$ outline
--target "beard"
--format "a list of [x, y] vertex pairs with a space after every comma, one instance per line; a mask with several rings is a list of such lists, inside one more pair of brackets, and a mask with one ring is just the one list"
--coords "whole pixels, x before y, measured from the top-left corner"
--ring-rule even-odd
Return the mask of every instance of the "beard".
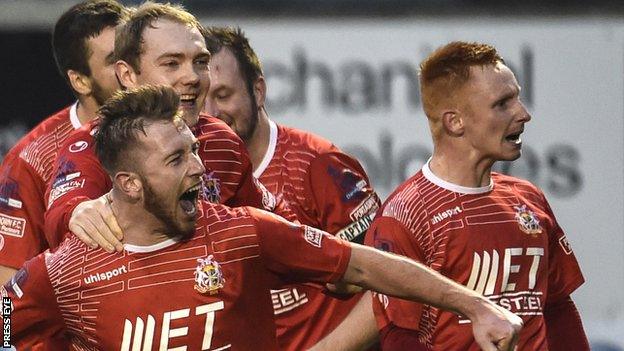
[[254, 98], [252, 94], [250, 100], [250, 110], [251, 110], [249, 118], [249, 123], [247, 126], [246, 130], [241, 131], [241, 135], [239, 136], [243, 141], [247, 143], [252, 137], [256, 130], [259, 118], [258, 114], [259, 110]]
[[112, 94], [112, 92], [110, 92], [104, 89], [95, 79], [91, 78], [92, 84], [92, 89], [91, 94], [98, 104], [101, 107]]
[[177, 238], [183, 241], [188, 239], [194, 234], [194, 225], [189, 229], [182, 228], [176, 220], [174, 214], [175, 211], [168, 211], [164, 205], [167, 202], [157, 194], [147, 180], [143, 177], [141, 177], [144, 185], [144, 193], [145, 209], [163, 223], [165, 227], [165, 235], [170, 238]]

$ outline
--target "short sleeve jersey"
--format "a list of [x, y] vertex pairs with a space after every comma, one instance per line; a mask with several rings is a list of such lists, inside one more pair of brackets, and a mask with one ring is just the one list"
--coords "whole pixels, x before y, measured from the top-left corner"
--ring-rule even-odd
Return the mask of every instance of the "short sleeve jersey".
[[81, 126], [76, 113], [76, 105], [74, 104], [47, 118], [28, 133], [9, 151], [0, 167], [0, 265], [18, 268], [26, 261], [48, 248], [44, 233], [44, 215], [46, 207], [44, 200], [44, 195], [46, 187], [52, 176], [54, 160], [61, 145], [71, 131]]
[[[404, 183], [387, 199], [367, 234], [366, 243], [379, 249], [407, 256], [423, 263], [446, 276], [482, 294], [501, 306], [522, 317], [525, 323], [520, 335], [518, 350], [547, 350], [546, 330], [543, 317], [544, 305], [565, 298], [584, 282], [578, 263], [568, 242], [542, 192], [529, 182], [493, 172], [491, 185], [480, 188], [466, 188], [449, 183], [435, 176], [426, 164], [422, 170]], [[471, 322], [464, 317], [429, 306], [381, 296], [373, 302], [380, 329], [390, 322], [400, 327], [417, 331], [422, 342], [437, 350], [479, 350], [473, 338]]]
[[126, 244], [124, 252], [109, 254], [99, 249], [93, 251], [73, 237], [64, 241], [56, 252], [43, 254], [30, 261], [3, 290], [11, 298], [14, 308], [11, 321], [12, 341], [20, 350], [27, 347], [40, 337], [64, 332], [75, 349], [135, 350], [172, 349], [205, 350], [277, 350], [269, 289], [287, 282], [306, 280], [318, 282], [335, 281], [341, 278], [347, 267], [351, 251], [349, 245], [319, 230], [289, 222], [268, 212], [249, 207], [232, 209], [202, 201], [196, 233], [188, 240], [178, 242], [172, 239], [145, 248]]
[[[200, 116], [199, 123], [192, 129], [200, 143], [199, 155], [206, 169], [203, 179], [203, 190], [202, 195], [205, 200], [216, 203], [222, 203], [232, 206], [250, 206], [270, 210], [275, 206], [275, 198], [253, 176], [249, 156], [240, 138], [223, 122], [213, 117]], [[64, 237], [72, 211], [80, 202], [98, 197], [109, 191], [112, 185], [109, 177], [95, 154], [94, 135], [98, 123], [94, 122], [73, 132], [60, 150], [55, 164], [54, 177], [46, 194], [48, 209], [46, 215], [46, 236], [52, 248], [56, 247]]]
[[[343, 152], [327, 140], [313, 134], [299, 130], [278, 125], [270, 121], [270, 141], [268, 150], [263, 160], [254, 173], [270, 191], [285, 200], [293, 211], [296, 219], [302, 223], [322, 229], [345, 240], [361, 242], [380, 204], [378, 197], [372, 188], [365, 172], [358, 161]], [[346, 316], [358, 300], [360, 295], [344, 300], [335, 299], [324, 294], [319, 287], [298, 284], [273, 291], [272, 296], [278, 329], [278, 340], [283, 350], [302, 350], [312, 346], [337, 326]]]

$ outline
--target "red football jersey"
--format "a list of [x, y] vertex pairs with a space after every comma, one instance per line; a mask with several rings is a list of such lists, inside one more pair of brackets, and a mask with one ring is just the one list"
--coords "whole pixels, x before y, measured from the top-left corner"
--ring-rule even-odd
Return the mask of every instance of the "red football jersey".
[[0, 167], [0, 265], [18, 268], [26, 261], [48, 248], [44, 233], [44, 213], [46, 208], [44, 198], [46, 187], [52, 175], [54, 160], [62, 143], [71, 131], [80, 127], [80, 122], [76, 113], [76, 103], [47, 118], [28, 133], [9, 151]]
[[[268, 150], [259, 166], [254, 173], [269, 190], [286, 201], [297, 219], [304, 224], [316, 227], [349, 241], [362, 241], [364, 233], [368, 228], [380, 203], [378, 198], [371, 186], [365, 171], [357, 161], [344, 153], [328, 141], [310, 133], [278, 125], [270, 121], [270, 141]], [[324, 295], [318, 286], [304, 285], [299, 284], [272, 291], [280, 347], [284, 350], [304, 350], [313, 345], [337, 326], [346, 316], [361, 296], [357, 295], [346, 300], [340, 300]]]
[[[450, 278], [480, 293], [523, 318], [524, 322], [518, 345], [518, 350], [547, 350], [546, 330], [543, 315], [544, 305], [568, 297], [584, 280], [573, 252], [542, 192], [529, 182], [493, 172], [490, 186], [478, 188], [461, 187], [447, 182], [435, 176], [425, 164], [422, 170], [404, 183], [387, 199], [367, 234], [366, 243], [379, 249], [407, 256], [419, 261]], [[473, 338], [471, 322], [464, 317], [432, 307], [378, 295], [379, 299], [375, 299], [374, 307], [380, 329], [390, 321], [399, 327], [418, 331], [422, 342], [437, 350], [480, 350]]]
[[[200, 143], [199, 155], [206, 169], [203, 179], [203, 198], [211, 202], [223, 203], [229, 206], [250, 206], [271, 210], [275, 207], [275, 199], [253, 176], [251, 163], [246, 148], [238, 136], [223, 122], [213, 117], [201, 116], [193, 131]], [[46, 214], [46, 234], [51, 248], [58, 246], [68, 229], [68, 224], [72, 211], [80, 202], [98, 197], [109, 191], [112, 186], [110, 178], [100, 163], [95, 153], [93, 134], [96, 121], [72, 133], [60, 151], [55, 164], [55, 176], [46, 193], [48, 210]]]
[[20, 351], [39, 338], [65, 332], [74, 348], [84, 350], [163, 350], [167, 349], [210, 350], [278, 350], [269, 289], [293, 281], [333, 282], [340, 279], [348, 266], [351, 250], [348, 244], [316, 229], [292, 223], [268, 212], [249, 207], [232, 208], [202, 201], [196, 233], [189, 241], [177, 242], [172, 239], [147, 247], [125, 245], [124, 252], [109, 254], [100, 249], [92, 250], [75, 238], [65, 241], [54, 254], [45, 253], [28, 262], [25, 266], [5, 288], [4, 294], [10, 297], [14, 307], [11, 317], [12, 341]]

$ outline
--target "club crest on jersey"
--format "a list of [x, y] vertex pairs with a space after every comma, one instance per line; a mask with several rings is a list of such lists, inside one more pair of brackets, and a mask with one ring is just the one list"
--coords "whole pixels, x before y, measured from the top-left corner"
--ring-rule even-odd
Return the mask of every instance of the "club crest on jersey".
[[213, 203], [220, 203], [220, 181], [214, 174], [214, 170], [209, 173], [205, 173], [202, 177], [202, 184], [203, 188], [202, 195], [204, 200]]
[[220, 264], [213, 259], [213, 255], [209, 255], [206, 259], [198, 259], [198, 264], [195, 271], [195, 282], [194, 289], [203, 294], [209, 293], [211, 295], [217, 294], [219, 289], [223, 288], [225, 281], [221, 269]]
[[539, 223], [539, 219], [534, 212], [528, 209], [526, 205], [520, 206], [513, 206], [516, 211], [515, 217], [518, 222], [520, 229], [524, 232], [528, 234], [535, 235], [542, 233], [542, 229]]

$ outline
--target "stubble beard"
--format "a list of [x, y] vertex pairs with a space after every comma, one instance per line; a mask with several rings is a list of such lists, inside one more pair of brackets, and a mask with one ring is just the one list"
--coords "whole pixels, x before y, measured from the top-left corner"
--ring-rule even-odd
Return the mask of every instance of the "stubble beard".
[[163, 223], [165, 227], [165, 235], [169, 238], [176, 238], [183, 241], [190, 238], [194, 232], [194, 226], [190, 229], [186, 230], [182, 228], [176, 221], [172, 212], [167, 210], [164, 205], [165, 201], [159, 197], [146, 179], [142, 177], [144, 186], [144, 195], [145, 209]]

